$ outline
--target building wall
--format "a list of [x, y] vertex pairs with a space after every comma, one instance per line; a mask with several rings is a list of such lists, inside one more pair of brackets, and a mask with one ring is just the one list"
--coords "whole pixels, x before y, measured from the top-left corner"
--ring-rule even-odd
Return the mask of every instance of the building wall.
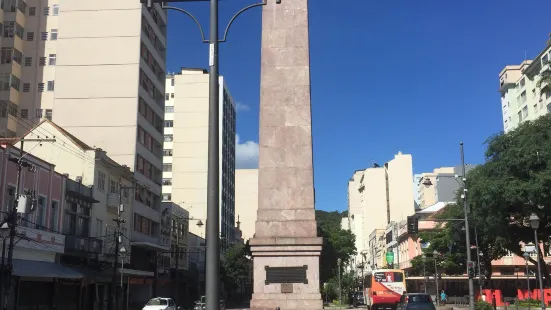
[[[171, 170], [171, 175], [165, 174], [164, 179], [171, 177], [171, 200], [177, 203], [185, 202], [189, 206], [190, 216], [196, 219], [206, 220], [207, 194], [208, 153], [209, 81], [207, 71], [200, 69], [183, 69], [180, 73], [167, 77], [167, 83], [171, 85], [174, 78], [174, 102], [173, 115], [166, 118], [173, 118], [173, 128], [172, 145], [166, 144], [165, 149], [172, 147], [172, 164], [165, 163], [164, 171]], [[236, 220], [235, 211], [235, 105], [222, 76], [220, 82], [220, 207], [220, 232], [229, 240], [233, 240], [235, 233], [234, 229]], [[205, 226], [199, 227], [191, 224], [190, 231], [199, 236], [205, 236]], [[165, 136], [165, 141], [171, 137]]]
[[413, 181], [412, 156], [408, 154], [402, 154], [400, 151], [393, 159], [387, 163], [387, 172], [388, 192], [390, 215], [387, 221], [400, 221], [406, 219], [406, 217], [415, 213], [414, 204], [414, 200], [411, 196], [411, 185]]
[[533, 60], [525, 60], [519, 65], [508, 65], [499, 73], [501, 101], [503, 121], [503, 127], [505, 132], [515, 129], [523, 121], [536, 119], [541, 116], [547, 114], [551, 108], [551, 89], [543, 90], [537, 86], [539, 79], [539, 74], [550, 65], [545, 66], [545, 62], [551, 59], [551, 45], [547, 45], [537, 57]]
[[253, 237], [255, 232], [255, 223], [257, 218], [258, 202], [258, 169], [235, 169], [235, 213], [241, 223], [240, 226], [242, 232], [242, 236], [245, 241]]
[[[55, 76], [56, 87], [54, 93], [53, 120], [69, 132], [87, 142], [94, 148], [101, 148], [109, 152], [111, 158], [122, 165], [126, 165], [135, 173], [135, 177], [140, 184], [149, 186], [150, 190], [160, 197], [161, 192], [162, 146], [162, 125], [164, 101], [165, 51], [166, 42], [165, 35], [166, 14], [156, 6], [152, 10], [148, 10], [138, 2], [127, 0], [115, 1], [101, 0], [89, 2], [60, 0], [59, 35], [57, 42], [57, 62]], [[140, 139], [139, 128], [147, 133], [147, 139]], [[157, 208], [161, 208], [159, 200]]]
[[[422, 173], [417, 184], [418, 199], [419, 203], [419, 208], [423, 209], [434, 204], [439, 201], [436, 198], [436, 187], [434, 186], [437, 182], [437, 178], [438, 174], [449, 174], [453, 175], [455, 172], [454, 167], [441, 167], [433, 170], [433, 172]], [[428, 180], [432, 185], [427, 185], [423, 184]]]

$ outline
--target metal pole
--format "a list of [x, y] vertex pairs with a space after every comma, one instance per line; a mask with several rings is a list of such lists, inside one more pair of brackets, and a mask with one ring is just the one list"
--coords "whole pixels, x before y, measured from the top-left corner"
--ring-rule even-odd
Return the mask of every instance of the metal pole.
[[114, 221], [116, 222], [116, 226], [114, 234], [115, 243], [113, 271], [112, 276], [110, 296], [109, 300], [108, 309], [110, 310], [114, 310], [118, 308], [117, 294], [116, 283], [117, 270], [119, 251], [120, 233], [121, 215], [121, 211], [123, 191], [122, 179], [119, 177], [119, 204], [117, 207], [117, 217]]
[[220, 304], [220, 279], [219, 270], [220, 266], [219, 231], [220, 224], [219, 217], [219, 150], [219, 63], [218, 46], [219, 42], [218, 31], [218, 0], [210, 0], [210, 26], [209, 49], [209, 65], [210, 69], [209, 74], [209, 124], [208, 141], [209, 145], [208, 150], [208, 184], [206, 234], [206, 244], [207, 248], [206, 263], [206, 310], [219, 310]]
[[424, 293], [427, 294], [427, 287], [426, 270], [426, 261], [423, 257], [423, 272], [424, 288]]
[[437, 262], [436, 257], [434, 257], [435, 273], [436, 292], [436, 296], [437, 306], [440, 306], [439, 292], [438, 279]]
[[7, 308], [8, 293], [10, 289], [11, 285], [11, 277], [13, 269], [13, 263], [14, 241], [16, 233], [17, 217], [17, 211], [21, 189], [22, 160], [24, 153], [23, 149], [24, 147], [24, 141], [22, 138], [21, 142], [20, 153], [20, 158], [18, 162], [18, 168], [16, 183], [16, 194], [13, 206], [8, 217], [10, 231], [7, 264], [7, 279], [2, 302], [3, 303], [2, 308], [5, 309]]
[[[462, 173], [464, 189], [464, 216], [466, 237], [467, 261], [472, 261], [471, 254], [470, 242], [469, 221], [468, 211], [467, 190], [465, 165], [464, 156], [464, 151], [463, 142], [461, 142], [460, 145], [461, 160], [462, 166]], [[469, 310], [475, 310], [474, 291], [474, 283], [473, 279], [470, 275], [469, 270], [466, 271], [469, 275], [468, 283], [469, 287]]]
[[156, 253], [156, 255], [154, 261], [154, 282], [152, 291], [153, 293], [152, 299], [153, 298], [157, 297], [157, 292], [158, 274], [158, 258], [160, 254], [161, 253]]
[[339, 262], [338, 267], [338, 274], [339, 290], [339, 304], [342, 305], [342, 293], [341, 276], [341, 267]]
[[[475, 224], [474, 229], [475, 235], [475, 239], [477, 251], [477, 261], [479, 277], [479, 299], [480, 299], [483, 293], [483, 280], [481, 270], [480, 260], [480, 256], [479, 247], [477, 229]], [[518, 274], [517, 272], [517, 276], [518, 278]]]
[[1, 274], [0, 281], [0, 300], [3, 300], [5, 286], [5, 257], [6, 239], [7, 238], [3, 237], [2, 248], [1, 265], [0, 270]]
[[[175, 296], [174, 294], [176, 304], [178, 305], [179, 303], [179, 279], [179, 244], [177, 240], [176, 251], [176, 264], [175, 287]], [[177, 238], [178, 241], [178, 236]], [[177, 234], [178, 235], [178, 231]]]
[[529, 270], [528, 261], [529, 260], [525, 259], [526, 267], [526, 273], [527, 285], [529, 301], [528, 303], [528, 307], [530, 310], [530, 302], [532, 298], [531, 293], [530, 287]]
[[537, 229], [534, 229], [534, 234], [536, 249], [537, 260], [538, 276], [539, 284], [540, 288], [541, 308], [542, 310], [545, 309], [544, 292], [542, 277], [541, 270], [541, 266], [539, 252], [540, 254], [539, 244], [537, 234]]

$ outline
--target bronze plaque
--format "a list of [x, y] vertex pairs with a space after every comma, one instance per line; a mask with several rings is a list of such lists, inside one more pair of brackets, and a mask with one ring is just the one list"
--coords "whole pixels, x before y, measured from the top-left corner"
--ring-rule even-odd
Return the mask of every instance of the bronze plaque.
[[308, 284], [307, 274], [306, 273], [308, 266], [304, 265], [299, 267], [273, 267], [265, 266], [266, 274], [266, 278], [265, 283], [266, 285], [270, 284], [295, 283]]
[[291, 283], [285, 283], [281, 284], [281, 293], [293, 293], [293, 284]]

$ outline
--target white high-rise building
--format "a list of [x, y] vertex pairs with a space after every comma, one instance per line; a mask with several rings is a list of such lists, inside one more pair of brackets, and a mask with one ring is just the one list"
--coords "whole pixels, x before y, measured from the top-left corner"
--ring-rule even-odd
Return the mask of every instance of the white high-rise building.
[[551, 61], [551, 40], [549, 40], [546, 47], [542, 51], [534, 60], [525, 60], [519, 65], [508, 65], [499, 73], [501, 99], [503, 122], [503, 127], [505, 132], [515, 129], [521, 122], [528, 120], [533, 120], [551, 111], [551, 88], [547, 84], [538, 85], [541, 72], [550, 69], [549, 61]]
[[[181, 73], [171, 74], [166, 77], [164, 150], [163, 169], [163, 200], [169, 200], [184, 206], [190, 213], [190, 218], [205, 222], [207, 214], [208, 137], [209, 121], [209, 76], [207, 70], [182, 68]], [[220, 132], [220, 226], [221, 238], [223, 247], [235, 240], [235, 163], [236, 115], [234, 102], [223, 77], [219, 78], [220, 95], [220, 116], [219, 120]], [[197, 226], [193, 219], [190, 223], [190, 232], [201, 237], [205, 237], [205, 226]]]

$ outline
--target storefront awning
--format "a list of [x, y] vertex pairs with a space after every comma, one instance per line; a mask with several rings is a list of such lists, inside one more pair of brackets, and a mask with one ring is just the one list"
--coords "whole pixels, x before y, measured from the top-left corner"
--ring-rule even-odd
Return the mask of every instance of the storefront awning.
[[32, 261], [28, 260], [14, 259], [13, 262], [13, 274], [17, 276], [24, 277], [51, 278], [78, 279], [83, 278], [83, 274], [76, 271], [67, 267], [54, 263], [39, 261]]

